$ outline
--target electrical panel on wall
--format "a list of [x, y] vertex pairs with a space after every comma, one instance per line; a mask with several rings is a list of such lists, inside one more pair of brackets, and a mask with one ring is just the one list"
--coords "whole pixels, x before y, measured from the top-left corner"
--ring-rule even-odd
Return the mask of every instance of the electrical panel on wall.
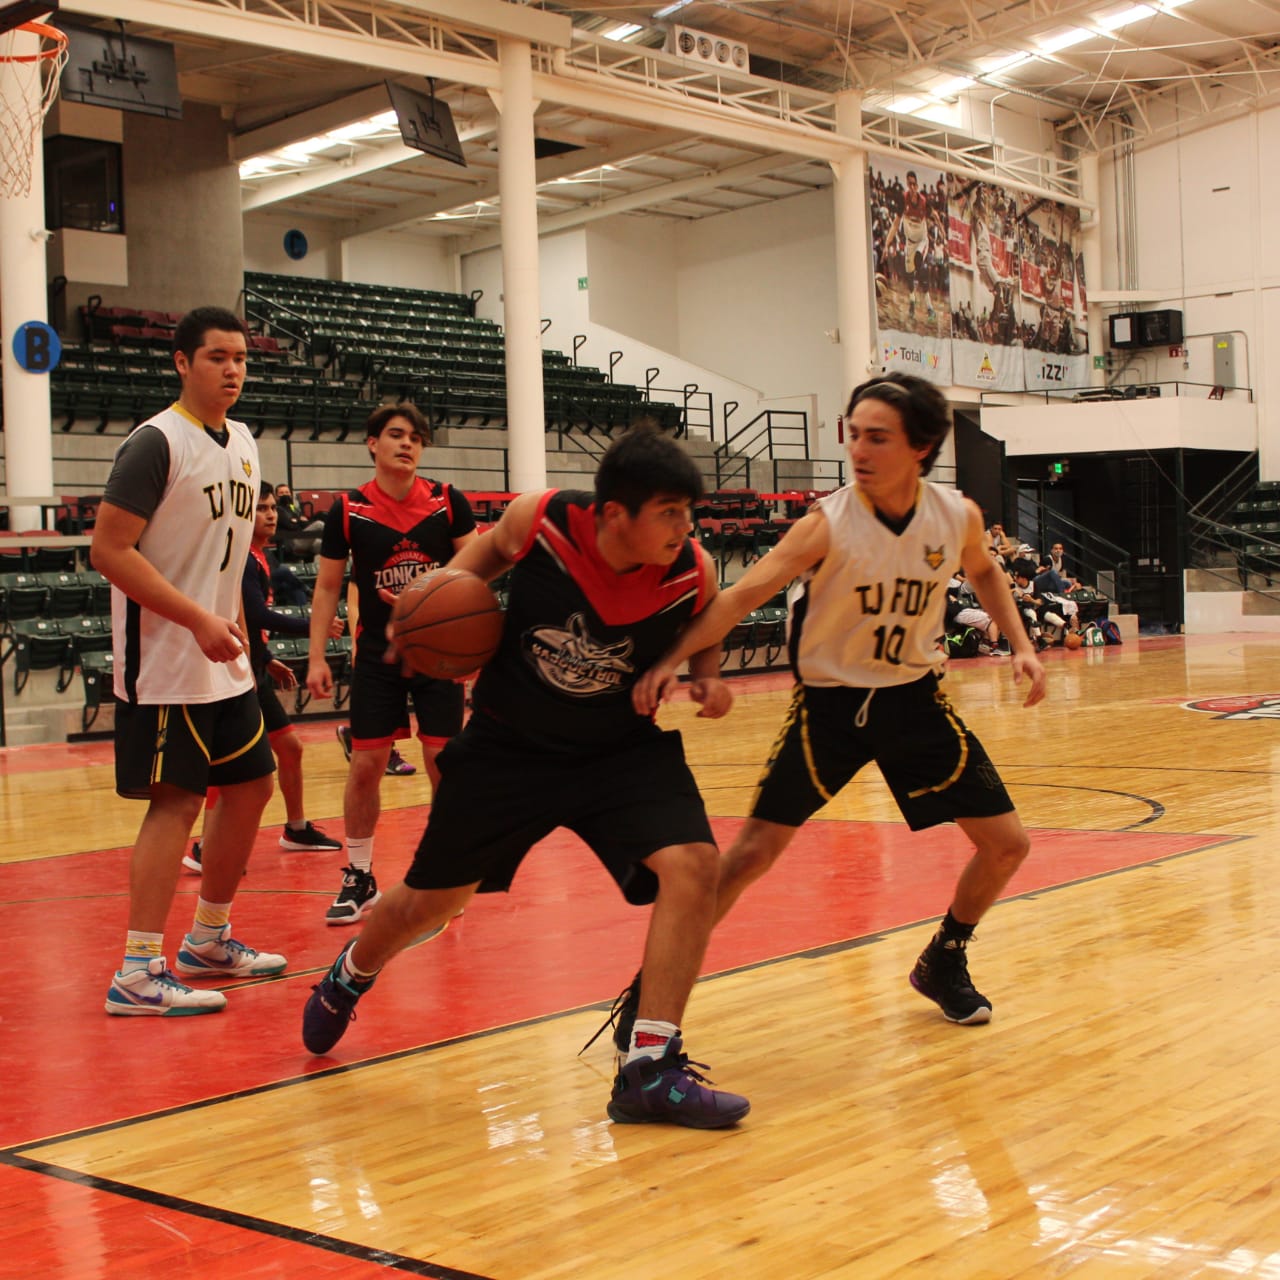
[[663, 51], [704, 64], [721, 66], [726, 69], [744, 72], [749, 71], [749, 56], [747, 47], [744, 43], [682, 26], [674, 26], [669, 30]]

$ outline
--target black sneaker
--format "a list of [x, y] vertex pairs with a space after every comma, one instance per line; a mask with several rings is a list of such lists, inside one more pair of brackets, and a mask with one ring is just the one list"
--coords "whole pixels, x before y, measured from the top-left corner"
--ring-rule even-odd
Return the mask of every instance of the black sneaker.
[[749, 1101], [743, 1096], [704, 1087], [711, 1083], [696, 1068], [705, 1068], [705, 1064], [691, 1062], [683, 1052], [681, 1038], [675, 1035], [661, 1058], [645, 1057], [623, 1067], [616, 1078], [607, 1111], [611, 1119], [619, 1123], [669, 1123], [700, 1129], [727, 1127], [734, 1124], [750, 1111]]
[[921, 954], [909, 977], [910, 984], [921, 994], [937, 1003], [946, 1019], [955, 1023], [971, 1025], [988, 1023], [992, 1012], [991, 1002], [974, 988], [968, 972], [965, 942], [952, 939], [944, 942], [936, 936]]
[[385, 776], [409, 776], [417, 773], [416, 766], [404, 759], [397, 749], [392, 747], [385, 770]]
[[370, 911], [380, 896], [373, 873], [350, 866], [343, 868], [343, 882], [340, 892], [326, 912], [326, 923], [330, 925], [341, 925], [355, 923]]
[[358, 982], [343, 975], [342, 959], [354, 943], [354, 939], [342, 951], [323, 980], [315, 985], [304, 1009], [302, 1035], [304, 1045], [311, 1054], [325, 1054], [335, 1046], [342, 1037], [349, 1023], [355, 1020], [355, 1003], [374, 983], [376, 975], [366, 981]]
[[201, 840], [195, 840], [192, 845], [190, 852], [184, 855], [182, 861], [184, 867], [197, 874], [202, 874], [202, 844]]
[[614, 1045], [619, 1054], [625, 1056], [630, 1050], [631, 1037], [638, 1011], [641, 985], [641, 973], [637, 972], [629, 986], [616, 998], [606, 1020], [579, 1052], [579, 1056], [594, 1043], [607, 1028], [612, 1026]]
[[330, 837], [308, 820], [303, 828], [297, 829], [285, 826], [279, 839], [279, 848], [290, 851], [339, 851], [343, 847], [341, 842]]
[[336, 728], [336, 735], [347, 761], [351, 761], [352, 749], [352, 732], [349, 725], [341, 725]]

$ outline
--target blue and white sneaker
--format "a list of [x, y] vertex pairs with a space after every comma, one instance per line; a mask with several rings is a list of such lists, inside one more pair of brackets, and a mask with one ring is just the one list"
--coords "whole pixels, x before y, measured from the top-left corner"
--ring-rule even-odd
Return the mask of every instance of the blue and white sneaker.
[[188, 933], [177, 955], [175, 967], [181, 973], [191, 975], [218, 975], [234, 977], [258, 977], [271, 976], [283, 972], [287, 966], [287, 959], [283, 955], [259, 952], [230, 936], [230, 924], [225, 924], [216, 938], [206, 942], [196, 943]]
[[194, 990], [178, 981], [168, 969], [164, 956], [149, 960], [148, 967], [125, 974], [118, 972], [114, 975], [105, 1003], [107, 1014], [126, 1016], [179, 1016], [221, 1012], [227, 1004], [224, 994], [215, 990]]

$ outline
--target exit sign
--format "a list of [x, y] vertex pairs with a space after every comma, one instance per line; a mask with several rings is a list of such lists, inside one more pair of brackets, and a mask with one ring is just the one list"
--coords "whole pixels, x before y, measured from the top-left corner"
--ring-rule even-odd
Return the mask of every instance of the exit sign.
[[588, 289], [588, 276], [583, 276], [578, 278], [578, 288], [580, 291]]

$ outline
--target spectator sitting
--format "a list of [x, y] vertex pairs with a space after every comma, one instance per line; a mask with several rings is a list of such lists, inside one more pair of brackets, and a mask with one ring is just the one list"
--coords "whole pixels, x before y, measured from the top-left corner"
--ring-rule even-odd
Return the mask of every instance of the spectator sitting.
[[1036, 594], [1033, 584], [1036, 566], [1031, 560], [1021, 559], [1015, 561], [1012, 568], [1013, 592], [1016, 603], [1029, 635], [1039, 651], [1050, 645], [1050, 638], [1046, 635], [1042, 624], [1047, 624], [1056, 631], [1065, 625], [1063, 617], [1051, 611], [1049, 603]]
[[282, 554], [305, 560], [312, 560], [318, 551], [324, 526], [323, 519], [308, 519], [296, 497], [287, 483], [276, 485], [278, 516], [277, 544]]
[[974, 627], [980, 634], [979, 653], [985, 656], [1007, 656], [1010, 650], [1007, 644], [1001, 645], [998, 625], [985, 610], [981, 608], [974, 593], [965, 579], [963, 569], [957, 569], [957, 575], [948, 582], [945, 616], [947, 626]]
[[1074, 588], [1074, 583], [1069, 584], [1053, 569], [1048, 555], [1040, 558], [1038, 571], [1034, 579], [1034, 587], [1036, 594], [1048, 602], [1056, 612], [1064, 617], [1068, 630], [1079, 632], [1079, 606], [1069, 598], [1069, 592]]
[[1048, 558], [1051, 567], [1068, 586], [1068, 590], [1073, 590], [1079, 583], [1078, 579], [1067, 573], [1064, 564], [1064, 546], [1060, 540], [1052, 544]]
[[1018, 546], [1005, 532], [1001, 523], [993, 523], [989, 530], [991, 545], [1004, 564], [1008, 565], [1017, 554]]

